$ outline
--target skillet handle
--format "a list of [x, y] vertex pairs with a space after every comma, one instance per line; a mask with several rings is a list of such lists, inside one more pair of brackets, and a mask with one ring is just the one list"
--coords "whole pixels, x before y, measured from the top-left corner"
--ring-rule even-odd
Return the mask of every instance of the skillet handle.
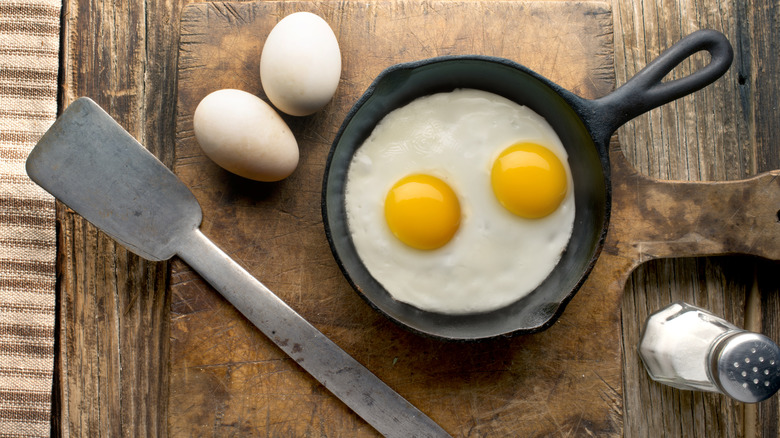
[[[733, 59], [733, 49], [726, 37], [720, 32], [713, 30], [699, 30], [687, 36], [663, 52], [623, 85], [611, 93], [603, 97], [589, 101], [590, 111], [586, 111], [586, 118], [592, 118], [591, 124], [594, 128], [594, 139], [606, 143], [617, 128], [637, 116], [662, 105], [699, 90], [715, 81], [727, 71]], [[662, 82], [663, 78], [684, 60], [703, 49], [711, 54], [711, 60], [706, 66], [683, 78]]]

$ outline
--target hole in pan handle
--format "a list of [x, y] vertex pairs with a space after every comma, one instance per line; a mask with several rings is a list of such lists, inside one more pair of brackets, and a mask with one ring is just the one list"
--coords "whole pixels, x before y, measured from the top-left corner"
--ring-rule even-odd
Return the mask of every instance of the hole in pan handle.
[[[589, 108], [582, 114], [587, 118], [591, 118], [590, 124], [594, 129], [594, 138], [598, 141], [607, 141], [617, 128], [640, 114], [699, 90], [715, 81], [727, 71], [733, 59], [733, 48], [724, 34], [714, 30], [699, 30], [685, 37], [663, 52], [623, 85], [606, 96], [588, 102], [584, 105]], [[707, 65], [687, 76], [669, 81], [662, 82], [663, 78], [687, 58], [703, 50], [710, 52], [711, 58]]]

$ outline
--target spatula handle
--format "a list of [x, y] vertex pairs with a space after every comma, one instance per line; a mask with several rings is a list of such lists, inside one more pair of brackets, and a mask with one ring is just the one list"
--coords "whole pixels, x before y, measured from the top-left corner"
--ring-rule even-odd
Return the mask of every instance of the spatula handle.
[[388, 437], [449, 437], [443, 429], [388, 386], [309, 323], [208, 239], [200, 230], [196, 229], [183, 243], [177, 254], [218, 291], [250, 321], [302, 367], [380, 433]]

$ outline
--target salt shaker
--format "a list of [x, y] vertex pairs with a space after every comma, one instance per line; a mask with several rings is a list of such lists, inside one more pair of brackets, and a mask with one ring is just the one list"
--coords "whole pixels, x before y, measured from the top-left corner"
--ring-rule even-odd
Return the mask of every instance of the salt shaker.
[[698, 390], [722, 393], [742, 402], [755, 403], [771, 397], [780, 387], [780, 348], [768, 337], [739, 328], [703, 309], [678, 301], [648, 317], [639, 345], [639, 353], [648, 372], [653, 380], [684, 390]]

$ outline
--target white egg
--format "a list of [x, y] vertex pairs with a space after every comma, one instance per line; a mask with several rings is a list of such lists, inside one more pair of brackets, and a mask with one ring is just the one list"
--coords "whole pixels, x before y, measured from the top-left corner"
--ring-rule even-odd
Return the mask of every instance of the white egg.
[[262, 51], [260, 63], [260, 76], [263, 88], [271, 103], [281, 111], [294, 116], [304, 116], [314, 113], [326, 105], [332, 98], [339, 83], [341, 71], [341, 56], [337, 39], [329, 25], [317, 15], [307, 12], [298, 12], [285, 17], [272, 29], [266, 40]]
[[218, 165], [231, 172], [246, 178], [261, 181], [278, 181], [290, 175], [296, 169], [299, 158], [298, 146], [293, 134], [284, 121], [273, 108], [255, 95], [237, 89], [223, 89], [208, 94], [198, 105], [194, 114], [193, 126], [195, 136], [204, 153]]
[[[497, 95], [479, 90], [463, 89], [420, 98], [386, 116], [356, 152], [348, 169], [345, 200], [348, 224], [357, 253], [370, 273], [396, 299], [422, 309], [441, 313], [460, 314], [490, 311], [512, 303], [534, 290], [554, 269], [570, 239], [575, 215], [572, 181], [565, 148], [551, 126], [540, 116], [528, 108]], [[457, 196], [461, 210], [460, 224], [452, 239], [438, 249], [420, 250], [407, 245], [393, 235], [385, 216], [385, 198], [390, 188], [400, 179], [411, 174], [425, 174], [435, 176], [448, 184]], [[491, 179], [492, 164], [505, 148], [519, 142], [531, 142], [542, 145], [554, 153], [564, 166], [567, 189], [562, 201], [552, 213], [540, 219], [528, 219], [517, 216], [505, 208], [494, 195]]]

